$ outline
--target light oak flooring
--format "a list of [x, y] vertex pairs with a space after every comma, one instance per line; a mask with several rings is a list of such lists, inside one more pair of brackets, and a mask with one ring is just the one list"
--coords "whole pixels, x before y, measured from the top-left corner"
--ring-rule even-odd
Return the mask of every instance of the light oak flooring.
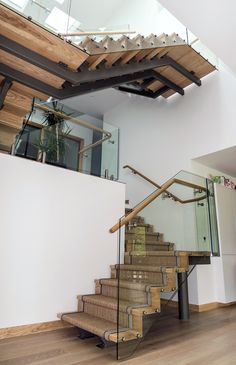
[[[193, 313], [189, 322], [181, 322], [176, 317], [177, 313], [173, 309], [166, 315], [159, 318], [152, 329], [133, 356], [127, 360], [121, 361], [122, 365], [213, 365], [236, 365], [236, 306], [225, 308], [203, 313]], [[102, 350], [95, 346], [99, 340], [95, 338], [80, 341], [77, 337], [79, 331], [75, 328], [69, 328], [50, 332], [3, 340], [0, 341], [0, 365], [26, 365], [30, 364], [37, 365], [100, 365], [117, 364], [115, 357], [115, 349], [111, 348]]]

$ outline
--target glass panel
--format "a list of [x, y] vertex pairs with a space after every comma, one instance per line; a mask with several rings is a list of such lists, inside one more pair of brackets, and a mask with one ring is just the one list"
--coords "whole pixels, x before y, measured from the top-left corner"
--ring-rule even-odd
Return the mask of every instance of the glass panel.
[[27, 122], [23, 129], [20, 133], [15, 145], [15, 153], [23, 157], [33, 159], [57, 166], [113, 180], [118, 180], [118, 155], [119, 135], [118, 128], [104, 122], [100, 119], [79, 112], [61, 103], [54, 101], [43, 103], [36, 100], [31, 112], [27, 118]]
[[214, 184], [211, 180], [207, 179], [207, 185], [209, 193], [208, 198], [208, 203], [209, 211], [208, 209], [209, 219], [209, 226], [211, 235], [211, 240], [212, 254], [215, 256], [220, 256], [219, 239], [218, 232], [218, 228], [216, 210], [215, 195]]
[[36, 144], [40, 137], [40, 129], [36, 127], [28, 125], [23, 129], [23, 130], [17, 145], [17, 148], [15, 153], [18, 157], [19, 156], [35, 160], [37, 160], [38, 154], [38, 149], [36, 145]]
[[[117, 269], [118, 291], [118, 319], [117, 358], [120, 359], [132, 355], [153, 324], [159, 317], [163, 310], [160, 299], [172, 298], [178, 291], [176, 280], [178, 271], [191, 273], [189, 257], [204, 260], [211, 254], [212, 232], [210, 225], [212, 211], [209, 207], [209, 199], [212, 199], [211, 205], [213, 206], [214, 195], [208, 190], [209, 184], [205, 178], [181, 170], [171, 181], [175, 183], [168, 187], [165, 193], [160, 194], [160, 189], [153, 192], [149, 197], [151, 202], [142, 210], [140, 204], [128, 212], [132, 214], [135, 208], [140, 209], [138, 214], [130, 217], [125, 227], [121, 228], [124, 217], [120, 221], [120, 232], [119, 259]], [[152, 196], [156, 198], [151, 201]]]
[[[130, 24], [108, 24], [108, 20], [106, 15], [101, 14], [101, 19], [93, 19], [91, 23], [90, 7], [84, 3], [81, 10], [81, 3], [79, 4], [78, 0], [2, 0], [1, 2], [24, 16], [29, 17], [34, 22], [53, 33], [63, 35], [74, 33], [80, 33], [76, 36], [67, 36], [67, 39], [74, 43], [74, 45], [82, 46], [81, 42], [83, 42], [84, 38], [88, 35], [98, 42], [104, 38], [105, 34], [98, 34], [101, 32], [112, 32], [111, 35], [115, 39], [119, 38], [121, 34], [113, 34], [113, 32], [120, 32], [127, 35], [130, 31]], [[86, 32], [86, 35], [80, 34]], [[95, 3], [94, 8], [97, 7]], [[108, 9], [108, 14], [110, 13]]]

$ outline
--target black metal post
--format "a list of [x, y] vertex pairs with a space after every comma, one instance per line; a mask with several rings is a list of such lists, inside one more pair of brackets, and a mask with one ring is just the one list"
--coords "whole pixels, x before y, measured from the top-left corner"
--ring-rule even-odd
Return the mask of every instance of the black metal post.
[[186, 321], [189, 320], [189, 307], [188, 288], [188, 276], [187, 272], [182, 272], [178, 273], [178, 301], [179, 315], [179, 319], [182, 320]]

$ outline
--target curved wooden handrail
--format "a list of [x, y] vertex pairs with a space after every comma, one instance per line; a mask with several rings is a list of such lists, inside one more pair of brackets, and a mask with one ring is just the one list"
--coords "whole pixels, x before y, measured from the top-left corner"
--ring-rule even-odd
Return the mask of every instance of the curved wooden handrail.
[[49, 111], [58, 116], [62, 117], [66, 120], [72, 121], [74, 123], [82, 126], [89, 129], [95, 130], [105, 135], [105, 137], [96, 142], [84, 147], [84, 148], [79, 151], [79, 154], [83, 153], [88, 150], [101, 144], [112, 137], [112, 134], [109, 132], [91, 124], [78, 118], [75, 118], [65, 114], [61, 112], [56, 111], [46, 106], [44, 106], [38, 103], [35, 103], [34, 106], [44, 111]]
[[[126, 168], [130, 169], [133, 173], [141, 177], [145, 180], [153, 185], [159, 189], [161, 188], [161, 186], [137, 170], [129, 165], [127, 165], [123, 166], [124, 170]], [[183, 202], [180, 199], [171, 193], [167, 191], [165, 192], [167, 193], [176, 201]]]
[[[125, 225], [132, 219], [142, 210], [164, 192], [167, 192], [167, 189], [171, 186], [176, 183], [177, 184], [207, 192], [206, 188], [186, 181], [173, 178], [172, 178], [162, 185], [159, 189], [155, 191], [143, 201], [136, 206], [133, 210], [133, 211], [128, 214], [119, 220], [119, 222], [114, 225], [110, 230], [110, 234], [115, 232], [120, 228]], [[190, 199], [190, 200], [184, 202], [188, 202], [199, 201], [200, 199], [200, 198], [196, 198], [198, 199]], [[204, 198], [205, 199], [207, 195], [206, 193], [206, 196], [202, 197], [201, 196], [201, 200]]]
[[[206, 195], [202, 197], [187, 200], [183, 200], [178, 197], [167, 190], [165, 192], [175, 201], [176, 201], [182, 204], [186, 204], [188, 203], [200, 201], [206, 198], [207, 197]], [[138, 175], [159, 189], [161, 188], [161, 186], [134, 168], [129, 165], [126, 165], [122, 167], [125, 168], [127, 168], [131, 170], [134, 174]], [[187, 182], [186, 183], [187, 185]]]

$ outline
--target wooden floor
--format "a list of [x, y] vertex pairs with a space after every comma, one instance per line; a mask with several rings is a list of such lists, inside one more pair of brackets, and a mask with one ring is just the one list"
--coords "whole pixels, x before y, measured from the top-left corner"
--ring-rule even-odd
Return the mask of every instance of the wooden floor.
[[[176, 317], [176, 313], [172, 311], [165, 317], [160, 318], [132, 358], [122, 361], [122, 365], [191, 365], [212, 365], [236, 365], [236, 306], [225, 308], [203, 313], [192, 313], [190, 322], [180, 322]], [[65, 365], [98, 365], [117, 364], [115, 357], [115, 349], [108, 349], [102, 350], [96, 347], [98, 340], [94, 338], [82, 341], [77, 338], [78, 331], [75, 327], [51, 332], [4, 340], [0, 341], [0, 365], [17, 365], [36, 364]]]

